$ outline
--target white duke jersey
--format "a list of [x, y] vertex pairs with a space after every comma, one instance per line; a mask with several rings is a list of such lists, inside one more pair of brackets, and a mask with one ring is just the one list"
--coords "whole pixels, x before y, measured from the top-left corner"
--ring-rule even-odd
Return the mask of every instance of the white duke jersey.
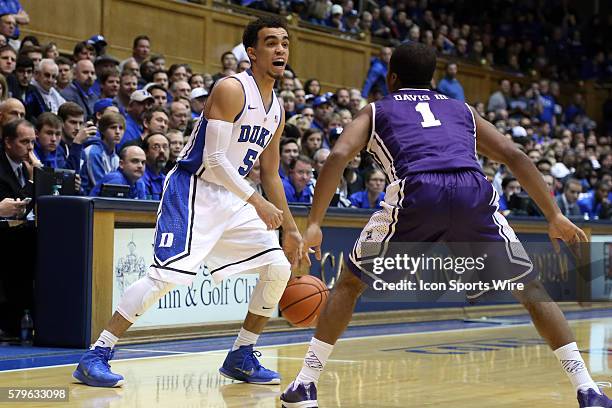
[[[273, 90], [272, 101], [269, 111], [266, 112], [263, 100], [251, 71], [248, 70], [224, 79], [233, 78], [239, 81], [243, 88], [245, 97], [243, 108], [234, 120], [230, 143], [226, 153], [228, 160], [242, 177], [246, 176], [263, 150], [269, 145], [281, 121], [282, 109]], [[188, 142], [179, 156], [178, 163], [179, 167], [209, 182], [220, 185], [222, 184], [212, 176], [210, 172], [206, 172], [204, 160], [206, 152], [206, 130], [208, 121], [204, 118], [202, 114], [198, 120]]]

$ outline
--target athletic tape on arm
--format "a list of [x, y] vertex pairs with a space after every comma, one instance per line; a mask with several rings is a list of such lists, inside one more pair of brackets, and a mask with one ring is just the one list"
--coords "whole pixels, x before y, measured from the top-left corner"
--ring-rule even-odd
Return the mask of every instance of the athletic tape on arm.
[[230, 144], [233, 127], [232, 123], [224, 121], [212, 119], [207, 122], [204, 159], [206, 170], [212, 174], [226, 189], [246, 201], [255, 191], [244, 178], [239, 175], [237, 171], [231, 164], [226, 154]]

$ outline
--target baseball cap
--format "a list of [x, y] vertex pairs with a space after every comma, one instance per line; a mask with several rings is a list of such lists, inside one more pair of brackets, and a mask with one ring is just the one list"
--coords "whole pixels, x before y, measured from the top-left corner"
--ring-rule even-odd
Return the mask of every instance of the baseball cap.
[[98, 113], [110, 106], [113, 106], [113, 100], [109, 98], [102, 98], [95, 102], [94, 107], [94, 113]]
[[316, 108], [317, 107], [321, 105], [328, 104], [330, 103], [330, 100], [324, 95], [316, 97], [315, 97], [312, 103], [312, 106]]
[[329, 140], [332, 141], [336, 140], [341, 134], [343, 131], [343, 127], [335, 127], [329, 130]]
[[524, 127], [520, 126], [516, 126], [512, 128], [512, 137], [514, 138], [518, 138], [527, 137], [527, 132]]
[[87, 41], [88, 44], [95, 45], [99, 44], [102, 45], [106, 46], [107, 44], [105, 37], [99, 34], [93, 36], [89, 39]]
[[353, 17], [354, 18], [359, 16], [359, 13], [355, 10], [351, 10], [347, 13], [346, 17], [349, 18]]
[[130, 98], [130, 102], [134, 101], [137, 102], [143, 102], [147, 100], [148, 99], [154, 100], [153, 96], [148, 92], [144, 90], [136, 90], [131, 94]]
[[190, 97], [191, 100], [196, 99], [202, 97], [208, 96], [209, 95], [207, 90], [201, 87], [196, 87], [198, 88], [194, 88], [191, 92]]
[[120, 63], [117, 59], [109, 55], [100, 55], [102, 56], [98, 56], [95, 60], [94, 65], [97, 65], [101, 63], [110, 62], [118, 66]]
[[341, 5], [337, 4], [334, 4], [331, 8], [331, 15], [342, 14], [343, 14], [343, 10]]
[[550, 171], [552, 176], [558, 179], [562, 179], [569, 175], [571, 173], [569, 169], [561, 162], [557, 162], [552, 166]]

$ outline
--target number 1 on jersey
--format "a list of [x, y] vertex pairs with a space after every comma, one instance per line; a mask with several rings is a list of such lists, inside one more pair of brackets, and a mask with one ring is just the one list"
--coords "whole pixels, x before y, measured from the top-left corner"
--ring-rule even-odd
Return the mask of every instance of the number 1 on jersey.
[[415, 110], [420, 113], [423, 119], [421, 123], [422, 127], [425, 128], [441, 126], [441, 121], [437, 120], [431, 110], [428, 102], [420, 102], [415, 106]]

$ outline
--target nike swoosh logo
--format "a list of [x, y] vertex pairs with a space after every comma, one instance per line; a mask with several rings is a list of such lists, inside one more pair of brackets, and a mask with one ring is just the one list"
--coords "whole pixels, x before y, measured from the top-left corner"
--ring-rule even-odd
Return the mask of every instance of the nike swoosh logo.
[[136, 317], [138, 317], [142, 316], [142, 314], [135, 314]]
[[245, 370], [235, 367], [235, 370], [239, 371], [248, 376], [250, 376], [254, 373], [254, 369], [248, 370], [250, 371]]
[[251, 107], [249, 104], [248, 109], [250, 110], [257, 109], [257, 107]]
[[262, 306], [262, 309], [266, 310], [273, 309], [273, 307], [268, 307]]

